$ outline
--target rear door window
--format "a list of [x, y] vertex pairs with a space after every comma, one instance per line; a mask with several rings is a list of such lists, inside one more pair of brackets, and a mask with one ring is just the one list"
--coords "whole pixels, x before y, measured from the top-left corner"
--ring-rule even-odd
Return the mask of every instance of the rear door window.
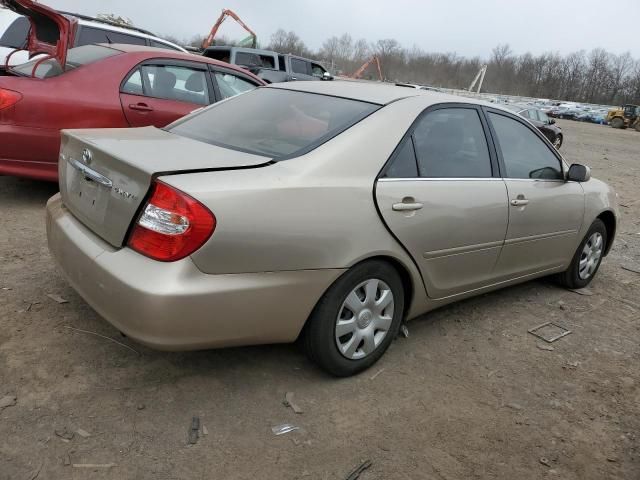
[[250, 66], [261, 66], [261, 61], [257, 54], [245, 52], [237, 52], [235, 56], [235, 64], [239, 65]]
[[318, 146], [353, 125], [378, 109], [381, 105], [323, 95], [272, 88], [259, 88], [212, 106], [173, 124], [170, 129], [172, 133], [215, 145], [265, 156], [276, 159], [283, 159], [297, 156]]
[[215, 80], [219, 90], [222, 99], [228, 98], [257, 88], [256, 84], [232, 74], [224, 72], [216, 72], [214, 74]]
[[139, 45], [146, 45], [146, 39], [141, 37], [114, 31], [101, 29], [93, 27], [82, 26], [76, 43], [77, 46], [102, 43], [110, 44], [113, 43], [117, 43]]
[[415, 127], [413, 134], [414, 144], [418, 161], [418, 169], [421, 177], [432, 178], [485, 178], [492, 177], [492, 172], [490, 156], [483, 128], [478, 111], [472, 108], [445, 108], [429, 112], [420, 119]]
[[17, 49], [22, 49], [26, 46], [30, 25], [29, 20], [25, 17], [18, 17], [7, 28], [0, 38], [0, 46]]
[[413, 144], [413, 140], [410, 136], [405, 138], [397, 148], [393, 155], [390, 163], [384, 174], [384, 178], [415, 178], [418, 176], [417, 163]]
[[285, 71], [286, 73], [286, 57], [283, 55], [278, 55], [279, 65], [278, 67], [280, 71]]
[[506, 178], [528, 179], [561, 180], [563, 176], [560, 160], [555, 156], [550, 147], [529, 128], [518, 121], [506, 116], [490, 112], [488, 115], [496, 133], [506, 171]]
[[275, 57], [271, 55], [259, 55], [260, 60], [261, 64], [262, 67], [267, 68], [275, 69], [276, 68], [275, 61]]
[[142, 77], [140, 69], [136, 69], [129, 77], [123, 85], [121, 92], [134, 95], [144, 95], [143, 83], [142, 82]]
[[310, 74], [309, 67], [309, 63], [303, 60], [295, 58], [290, 58], [291, 65], [291, 69], [293, 73], [303, 74], [308, 75]]
[[183, 66], [167, 65], [143, 65], [141, 68], [142, 82], [144, 86], [144, 95], [157, 98], [204, 105], [208, 105], [210, 101], [207, 82], [207, 74], [205, 70], [196, 69]]

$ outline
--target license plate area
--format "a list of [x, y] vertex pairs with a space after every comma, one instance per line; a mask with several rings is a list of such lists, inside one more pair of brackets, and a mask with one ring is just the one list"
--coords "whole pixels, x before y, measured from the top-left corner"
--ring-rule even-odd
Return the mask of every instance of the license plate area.
[[68, 199], [73, 205], [77, 213], [95, 224], [102, 224], [105, 217], [111, 194], [112, 184], [108, 179], [97, 172], [87, 167], [76, 160], [69, 158], [66, 178], [67, 182], [67, 187]]

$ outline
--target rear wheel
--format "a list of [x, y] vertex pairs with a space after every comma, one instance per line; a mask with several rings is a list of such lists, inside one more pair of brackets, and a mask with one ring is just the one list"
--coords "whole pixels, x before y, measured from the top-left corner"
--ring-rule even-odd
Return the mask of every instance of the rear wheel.
[[623, 119], [619, 117], [614, 117], [610, 122], [611, 127], [615, 128], [620, 129], [624, 127], [624, 121]]
[[335, 376], [350, 376], [368, 368], [381, 357], [397, 334], [402, 320], [404, 308], [404, 291], [402, 281], [397, 271], [387, 263], [379, 261], [368, 261], [355, 266], [338, 279], [326, 292], [315, 307], [308, 321], [304, 335], [304, 344], [309, 357], [323, 369]]
[[568, 269], [559, 275], [559, 280], [562, 285], [568, 288], [578, 289], [586, 287], [592, 280], [596, 274], [603, 258], [607, 239], [607, 231], [605, 225], [600, 219], [596, 219], [591, 226], [577, 250]]

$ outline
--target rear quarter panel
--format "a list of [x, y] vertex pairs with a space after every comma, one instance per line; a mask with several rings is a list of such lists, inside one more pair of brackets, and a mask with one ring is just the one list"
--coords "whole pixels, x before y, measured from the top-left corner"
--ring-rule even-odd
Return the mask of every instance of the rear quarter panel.
[[332, 140], [304, 156], [253, 169], [173, 175], [161, 179], [192, 195], [210, 208], [217, 218], [217, 227], [211, 239], [191, 257], [200, 270], [210, 274], [347, 268], [367, 258], [378, 256], [389, 256], [399, 261], [410, 273], [418, 301], [424, 301], [424, 285], [412, 259], [389, 232], [379, 216], [374, 199], [374, 189], [376, 176], [417, 114], [425, 107], [419, 103], [399, 101], [382, 109]]

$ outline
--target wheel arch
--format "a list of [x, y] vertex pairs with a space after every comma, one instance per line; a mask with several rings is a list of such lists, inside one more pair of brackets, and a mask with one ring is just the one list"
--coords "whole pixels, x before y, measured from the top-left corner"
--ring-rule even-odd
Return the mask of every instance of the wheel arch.
[[358, 260], [350, 265], [344, 272], [328, 285], [320, 296], [303, 325], [297, 338], [303, 337], [303, 334], [309, 323], [309, 319], [328, 290], [347, 272], [360, 264], [372, 261], [377, 261], [389, 264], [400, 276], [405, 294], [405, 298], [403, 310], [403, 321], [407, 320], [410, 311], [415, 297], [415, 287], [410, 270], [402, 261], [397, 258], [390, 255], [378, 254]]
[[616, 231], [617, 226], [615, 214], [610, 210], [605, 210], [599, 214], [596, 218], [601, 220], [605, 225], [607, 232], [607, 242], [604, 253], [605, 257], [609, 252], [612, 246]]
[[403, 320], [406, 320], [413, 302], [415, 293], [415, 286], [409, 270], [404, 263], [394, 257], [386, 255], [376, 255], [368, 258], [357, 263], [369, 261], [381, 261], [389, 264], [397, 271], [401, 278], [405, 294], [405, 298], [403, 312]]

